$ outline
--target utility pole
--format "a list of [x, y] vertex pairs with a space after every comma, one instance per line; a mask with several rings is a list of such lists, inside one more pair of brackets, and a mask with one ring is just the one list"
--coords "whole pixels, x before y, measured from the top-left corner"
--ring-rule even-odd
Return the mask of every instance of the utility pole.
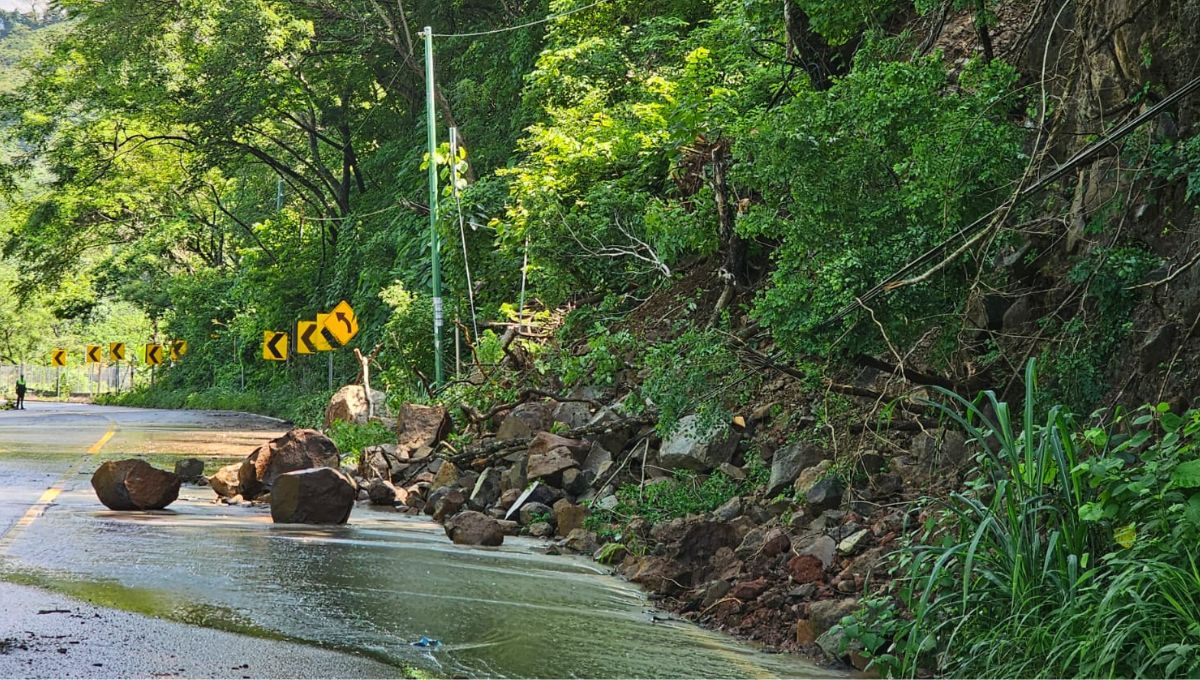
[[437, 229], [438, 213], [438, 173], [436, 153], [436, 124], [434, 87], [433, 36], [431, 27], [425, 26], [424, 31], [426, 84], [427, 133], [429, 160], [428, 165], [430, 234], [432, 269], [434, 332], [435, 386], [444, 384], [444, 371], [442, 355], [442, 339], [443, 309], [441, 293], [440, 247]]

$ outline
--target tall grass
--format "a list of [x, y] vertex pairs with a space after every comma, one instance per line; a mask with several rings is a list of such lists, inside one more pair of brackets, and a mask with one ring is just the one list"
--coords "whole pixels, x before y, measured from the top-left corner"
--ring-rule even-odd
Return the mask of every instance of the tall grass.
[[[1200, 414], [1174, 418], [1172, 430], [1157, 440], [1151, 435], [1162, 427], [1153, 416], [1133, 421], [1147, 433], [1123, 438], [1080, 428], [1073, 417], [1054, 405], [1038, 416], [1035, 363], [1030, 362], [1025, 375], [1026, 395], [1019, 415], [990, 391], [971, 401], [944, 389], [934, 406], [963, 429], [979, 449], [979, 476], [966, 490], [931, 508], [922, 541], [898, 553], [898, 606], [885, 617], [891, 643], [872, 650], [878, 667], [893, 674], [911, 676], [935, 672], [964, 677], [1057, 677], [1196, 676], [1200, 671], [1200, 572], [1187, 537], [1195, 537], [1196, 514], [1181, 509], [1190, 502], [1200, 511], [1200, 492], [1191, 500], [1187, 489], [1200, 483], [1178, 473], [1197, 457], [1191, 438], [1200, 428]], [[1156, 512], [1168, 521], [1150, 521]]]

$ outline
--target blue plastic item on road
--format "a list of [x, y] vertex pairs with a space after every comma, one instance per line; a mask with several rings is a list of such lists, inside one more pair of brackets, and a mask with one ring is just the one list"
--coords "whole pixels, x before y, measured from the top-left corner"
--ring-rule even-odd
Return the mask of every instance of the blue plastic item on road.
[[442, 646], [442, 641], [425, 636], [421, 636], [421, 638], [410, 644], [415, 647], [430, 648], [436, 649]]

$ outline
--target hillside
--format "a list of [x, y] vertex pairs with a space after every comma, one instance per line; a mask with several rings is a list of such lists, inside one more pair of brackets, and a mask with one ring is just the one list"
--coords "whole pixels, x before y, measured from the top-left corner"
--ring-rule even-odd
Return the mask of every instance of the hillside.
[[[122, 403], [246, 409], [329, 427], [354, 455], [397, 438], [387, 427], [322, 423], [334, 387], [365, 382], [385, 391], [393, 415], [415, 404], [445, 409], [454, 433], [398, 470], [362, 455], [360, 473], [392, 488], [392, 502], [433, 514], [449, 492], [469, 497], [481, 480], [506, 478], [509, 493], [535, 481], [528, 468], [561, 448], [544, 480], [546, 511], [568, 504], [564, 547], [594, 554], [652, 591], [666, 609], [773, 646], [903, 675], [1195, 675], [1195, 581], [1189, 545], [1200, 532], [1197, 462], [1200, 251], [1200, 3], [1195, 0], [691, 0], [465, 3], [298, 0], [165, 5], [148, 14], [134, 0], [62, 1], [72, 20], [41, 29], [16, 24], [0, 48], [24, 55], [49, 30], [54, 38], [27, 78], [9, 76], [4, 254], [19, 271], [12, 292], [52, 320], [28, 336], [28, 351], [59, 343], [188, 339], [192, 351]], [[361, 332], [345, 349], [297, 355], [297, 327], [344, 300], [352, 304]], [[273, 362], [263, 340], [287, 332], [293, 356]], [[422, 26], [434, 26], [434, 80], [426, 83]], [[427, 85], [440, 145], [427, 150]], [[590, 458], [602, 438], [606, 467]]]

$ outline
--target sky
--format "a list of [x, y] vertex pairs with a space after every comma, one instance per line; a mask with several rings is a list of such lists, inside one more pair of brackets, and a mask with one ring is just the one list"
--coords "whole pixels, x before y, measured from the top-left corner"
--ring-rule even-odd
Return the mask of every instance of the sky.
[[[0, 10], [5, 10], [10, 11], [14, 10], [27, 11], [35, 4], [35, 0], [0, 0]], [[44, 4], [44, 2], [39, 2], [36, 4]]]

